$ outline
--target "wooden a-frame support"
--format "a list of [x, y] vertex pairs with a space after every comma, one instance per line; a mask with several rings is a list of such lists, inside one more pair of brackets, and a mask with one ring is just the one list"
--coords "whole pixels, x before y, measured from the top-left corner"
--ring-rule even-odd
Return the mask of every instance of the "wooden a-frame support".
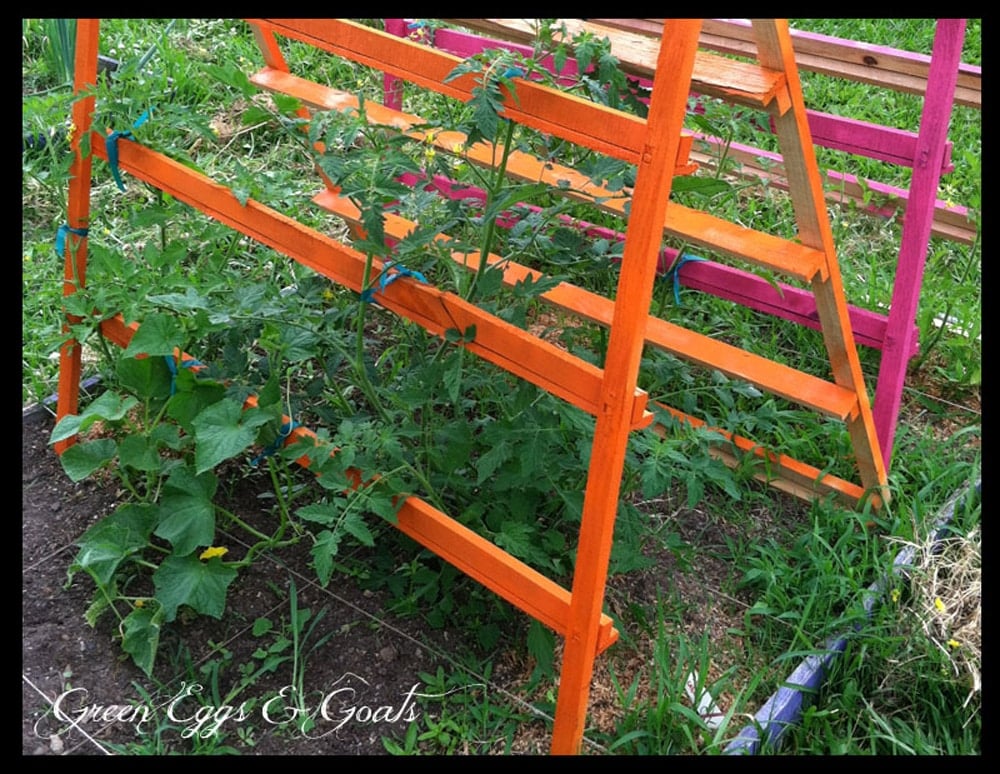
[[[651, 423], [645, 393], [637, 387], [640, 358], [646, 342], [650, 303], [663, 232], [675, 211], [673, 225], [739, 257], [787, 271], [809, 280], [816, 295], [834, 379], [832, 391], [850, 404], [842, 413], [852, 440], [864, 491], [878, 502], [887, 498], [885, 474], [850, 326], [817, 167], [812, 149], [786, 23], [779, 20], [754, 21], [761, 65], [742, 70], [759, 87], [752, 97], [773, 111], [786, 160], [799, 231], [799, 242], [785, 242], [668, 204], [673, 176], [685, 166], [684, 114], [694, 72], [717, 79], [723, 92], [738, 93], [741, 85], [728, 83], [730, 65], [698, 57], [699, 20], [666, 20], [648, 119], [642, 121], [526, 81], [519, 81], [517, 106], [508, 105], [504, 113], [525, 124], [634, 162], [638, 169], [604, 367], [600, 370], [448, 293], [404, 278], [375, 293], [379, 303], [442, 337], [448, 329], [476, 327], [476, 340], [464, 344], [473, 352], [592, 414], [596, 419], [571, 592], [564, 589], [414, 496], [405, 501], [398, 518], [403, 531], [566, 638], [551, 750], [555, 753], [577, 753], [582, 741], [595, 658], [618, 636], [602, 609], [624, 459], [630, 433]], [[228, 188], [127, 138], [118, 144], [120, 168], [348, 288], [362, 290], [364, 255], [253, 200], [242, 202]], [[307, 93], [320, 101], [337, 98], [335, 91], [295, 78], [288, 71], [274, 41], [276, 34], [288, 35], [464, 99], [474, 84], [470, 76], [445, 83], [455, 59], [352, 22], [337, 20], [252, 20], [267, 66], [252, 80], [270, 89]], [[92, 131], [93, 97], [84, 97], [74, 107], [76, 157], [70, 189], [70, 226], [79, 230], [89, 225], [90, 156], [81, 154], [81, 136], [88, 135], [92, 154], [106, 159], [102, 135]], [[78, 21], [76, 87], [79, 94], [96, 82], [98, 20]], [[70, 340], [62, 351], [57, 419], [78, 411], [79, 347]], [[86, 237], [67, 240], [65, 293], [72, 293], [85, 280]], [[135, 330], [115, 317], [101, 325], [104, 336], [125, 347]], [[310, 432], [297, 427], [289, 442]], [[812, 406], [814, 395], [793, 395]]]

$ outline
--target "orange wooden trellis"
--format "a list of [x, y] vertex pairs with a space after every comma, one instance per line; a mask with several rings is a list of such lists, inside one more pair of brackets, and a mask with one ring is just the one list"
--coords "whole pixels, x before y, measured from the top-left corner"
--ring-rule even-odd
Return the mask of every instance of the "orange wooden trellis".
[[[525, 125], [636, 164], [637, 172], [615, 302], [563, 283], [545, 299], [610, 328], [604, 369], [597, 368], [451, 294], [404, 278], [375, 294], [381, 305], [443, 337], [447, 330], [476, 328], [475, 340], [462, 344], [472, 352], [580, 408], [596, 418], [572, 587], [568, 591], [416, 497], [407, 498], [398, 515], [399, 529], [566, 638], [551, 749], [555, 753], [578, 753], [583, 736], [595, 658], [615, 641], [618, 633], [602, 610], [621, 476], [630, 433], [653, 422], [645, 391], [638, 388], [639, 362], [646, 342], [752, 383], [847, 423], [861, 484], [843, 481], [781, 456], [769, 456], [786, 488], [804, 496], [830, 490], [855, 503], [870, 495], [876, 504], [887, 500], [886, 477], [851, 328], [786, 21], [754, 20], [759, 63], [738, 62], [697, 51], [701, 19], [665, 21], [648, 118], [640, 119], [523, 79], [517, 81], [517, 100], [506, 103], [504, 115]], [[664, 231], [812, 283], [834, 380], [830, 383], [651, 317], [649, 310]], [[669, 202], [673, 175], [690, 171], [690, 139], [682, 132], [688, 95], [697, 79], [697, 90], [769, 111], [774, 118], [786, 163], [799, 234], [796, 240], [781, 239]], [[281, 53], [278, 37], [296, 39], [460, 99], [468, 99], [475, 84], [472, 75], [444, 82], [459, 59], [351, 21], [328, 19], [253, 19], [251, 23], [266, 65], [250, 79], [259, 86], [295, 96], [310, 109], [358, 108], [350, 94], [292, 75]], [[229, 188], [123, 136], [118, 144], [118, 167], [348, 288], [361, 291], [365, 258], [361, 253], [254, 200], [240, 201]], [[74, 105], [76, 159], [70, 188], [65, 293], [73, 293], [85, 280], [88, 220], [91, 157], [107, 158], [102, 136], [90, 130], [95, 98], [87, 96]], [[80, 93], [96, 82], [99, 20], [78, 21], [76, 88]], [[62, 349], [57, 420], [78, 410], [80, 347], [70, 339]], [[420, 119], [366, 103], [368, 119], [410, 133]], [[134, 331], [117, 317], [102, 324], [104, 336], [125, 347]], [[330, 187], [316, 197], [317, 203], [349, 219], [353, 216]], [[536, 180], [545, 172], [526, 155], [512, 160], [511, 171]], [[432, 140], [451, 150], [461, 138], [440, 133]], [[511, 264], [506, 270], [511, 283], [530, 270]], [[765, 456], [742, 439], [732, 438], [733, 447]], [[91, 155], [81, 153], [81, 136], [88, 136]], [[297, 427], [289, 441], [311, 432]], [[454, 258], [471, 266], [471, 258], [461, 253]]]

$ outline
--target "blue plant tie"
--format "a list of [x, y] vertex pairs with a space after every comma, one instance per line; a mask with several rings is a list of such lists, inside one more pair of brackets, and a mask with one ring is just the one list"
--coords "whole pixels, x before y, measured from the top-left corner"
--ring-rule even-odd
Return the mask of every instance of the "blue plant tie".
[[[176, 377], [178, 372], [176, 363], [173, 356], [164, 356], [168, 369], [171, 375], [170, 390], [170, 395], [173, 396], [176, 390]], [[195, 359], [182, 360], [181, 367], [192, 368], [202, 366], [201, 362]]]
[[[398, 265], [391, 261], [387, 261], [384, 265], [383, 270], [379, 278], [379, 286], [380, 292], [384, 292], [387, 286], [401, 277], [408, 276], [413, 278], [424, 284], [428, 284], [428, 282], [422, 273], [418, 271], [409, 269], [403, 265]], [[360, 293], [362, 301], [368, 303], [372, 302], [374, 298], [374, 291], [371, 286]], [[395, 270], [390, 274], [390, 269]]]
[[85, 228], [75, 228], [71, 227], [67, 224], [63, 224], [58, 227], [55, 247], [57, 254], [61, 257], [65, 255], [67, 234], [73, 234], [79, 237], [84, 238], [88, 236], [89, 231]]
[[[113, 178], [119, 190], [124, 192], [125, 188], [121, 179], [118, 164], [118, 140], [122, 137], [133, 139], [132, 130], [127, 130], [123, 131], [113, 131], [105, 140], [107, 156]], [[143, 125], [151, 116], [152, 108], [148, 108], [136, 121], [133, 125], [132, 129], [137, 129]]]
[[510, 67], [503, 73], [502, 77], [508, 79], [518, 77], [524, 77], [524, 70], [519, 67]]
[[250, 462], [251, 466], [256, 467], [266, 458], [272, 456], [278, 452], [282, 447], [295, 428], [299, 427], [299, 423], [291, 419], [280, 427], [278, 437], [258, 455]]
[[685, 253], [678, 257], [664, 276], [665, 279], [672, 277], [674, 298], [677, 305], [681, 307], [679, 270], [685, 264], [689, 262], [703, 262], [707, 259]]

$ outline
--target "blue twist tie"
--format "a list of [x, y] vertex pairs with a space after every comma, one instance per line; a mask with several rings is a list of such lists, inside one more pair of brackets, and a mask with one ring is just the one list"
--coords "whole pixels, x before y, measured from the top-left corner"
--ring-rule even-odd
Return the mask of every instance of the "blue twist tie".
[[518, 77], [524, 77], [524, 70], [519, 67], [509, 67], [503, 74], [501, 77], [508, 79]]
[[299, 427], [299, 423], [293, 420], [283, 424], [279, 430], [279, 435], [273, 442], [251, 461], [251, 466], [256, 467], [266, 458], [272, 456], [278, 452], [282, 447], [295, 428]]
[[[164, 356], [168, 369], [171, 375], [170, 390], [170, 395], [173, 396], [176, 390], [176, 377], [178, 373], [177, 366], [173, 356]], [[202, 366], [201, 362], [195, 359], [188, 359], [181, 362], [182, 367], [191, 368]]]
[[[415, 270], [411, 270], [404, 266], [400, 265], [397, 267], [394, 262], [388, 261], [384, 266], [379, 282], [381, 291], [385, 290], [387, 286], [401, 277], [406, 276], [412, 277], [422, 283], [428, 284], [426, 279], [422, 273]], [[389, 269], [395, 269], [394, 273], [388, 274]]]
[[691, 262], [703, 262], [707, 259], [684, 253], [678, 257], [664, 276], [664, 279], [672, 277], [674, 298], [677, 305], [681, 307], [679, 270], [685, 264]]
[[[422, 283], [429, 284], [425, 277], [421, 272], [409, 269], [401, 265], [397, 265], [391, 261], [387, 261], [379, 278], [379, 288], [380, 292], [384, 292], [388, 285], [400, 278], [406, 276], [412, 277]], [[371, 303], [374, 299], [374, 291], [371, 286], [360, 293], [361, 300], [366, 303]], [[389, 273], [390, 269], [394, 269], [393, 273]]]
[[59, 226], [57, 232], [55, 248], [58, 255], [63, 257], [65, 254], [67, 234], [73, 234], [79, 237], [84, 238], [88, 236], [89, 231], [85, 228], [76, 228], [70, 227], [67, 223]]
[[[113, 178], [118, 188], [123, 192], [126, 191], [120, 176], [118, 164], [118, 140], [123, 137], [129, 139], [133, 139], [132, 130], [114, 131], [105, 139], [106, 151]], [[131, 129], [137, 129], [143, 125], [151, 116], [152, 108], [148, 108], [136, 121], [133, 125]]]

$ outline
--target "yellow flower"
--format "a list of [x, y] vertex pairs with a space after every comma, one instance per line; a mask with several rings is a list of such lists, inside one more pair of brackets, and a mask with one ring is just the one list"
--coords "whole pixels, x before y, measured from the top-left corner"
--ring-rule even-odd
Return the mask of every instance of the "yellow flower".
[[143, 608], [145, 605], [146, 600], [144, 599], [137, 599], [135, 602], [135, 607], [138, 608]]
[[952, 638], [947, 641], [948, 646], [954, 649], [954, 648], [958, 648], [962, 645], [961, 644], [960, 642]]
[[202, 560], [208, 560], [214, 557], [223, 557], [228, 551], [228, 549], [224, 547], [210, 547], [201, 553], [199, 558]]
[[891, 593], [891, 598], [893, 603], [898, 603], [901, 597], [901, 591], [898, 589], [893, 589]]
[[322, 296], [324, 300], [329, 301], [334, 298], [334, 292], [328, 288], [323, 291]]
[[946, 611], [946, 607], [940, 597], [937, 597], [934, 602], [934, 605], [938, 612], [943, 613]]
[[454, 153], [460, 153], [464, 151], [465, 146], [463, 142], [458, 142], [453, 145], [452, 149]]
[[67, 138], [68, 142], [72, 143], [75, 133], [77, 129], [75, 122], [72, 122], [69, 124]]

